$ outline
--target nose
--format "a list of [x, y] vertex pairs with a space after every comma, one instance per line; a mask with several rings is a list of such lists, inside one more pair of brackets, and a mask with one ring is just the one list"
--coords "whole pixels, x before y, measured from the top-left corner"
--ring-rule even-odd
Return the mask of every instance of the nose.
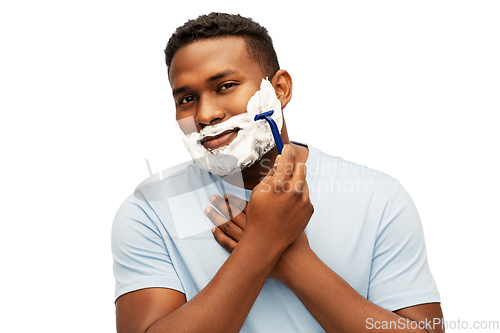
[[224, 109], [216, 102], [215, 98], [211, 98], [211, 96], [204, 95], [199, 98], [198, 107], [196, 117], [196, 123], [202, 128], [208, 125], [213, 125], [219, 122], [224, 118], [225, 114]]

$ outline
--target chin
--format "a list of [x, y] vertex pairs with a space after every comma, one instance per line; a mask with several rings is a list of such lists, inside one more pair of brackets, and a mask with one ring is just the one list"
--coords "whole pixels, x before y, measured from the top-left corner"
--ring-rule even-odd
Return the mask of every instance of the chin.
[[265, 155], [269, 152], [271, 151], [274, 146], [274, 142], [269, 142], [268, 144], [264, 146], [260, 145], [256, 145], [254, 146], [253, 155], [249, 156], [244, 160], [239, 163], [239, 167], [241, 171], [242, 171], [251, 167], [258, 162], [260, 162]]

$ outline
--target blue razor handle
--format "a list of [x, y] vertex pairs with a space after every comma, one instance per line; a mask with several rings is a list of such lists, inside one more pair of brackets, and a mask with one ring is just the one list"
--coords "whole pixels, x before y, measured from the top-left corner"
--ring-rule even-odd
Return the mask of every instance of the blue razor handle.
[[277, 126], [275, 121], [270, 116], [274, 113], [274, 109], [269, 111], [265, 112], [255, 115], [254, 120], [255, 121], [257, 121], [263, 119], [267, 120], [271, 128], [272, 133], [275, 141], [278, 152], [281, 156], [281, 154], [283, 147], [283, 143]]

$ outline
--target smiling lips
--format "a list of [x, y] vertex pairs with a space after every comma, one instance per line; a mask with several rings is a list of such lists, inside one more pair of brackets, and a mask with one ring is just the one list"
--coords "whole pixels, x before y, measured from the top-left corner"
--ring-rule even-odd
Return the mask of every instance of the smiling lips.
[[218, 135], [214, 136], [208, 136], [201, 140], [201, 144], [207, 149], [209, 150], [213, 150], [219, 148], [228, 144], [234, 140], [237, 136], [238, 134], [239, 128], [235, 128], [235, 129], [228, 130]]

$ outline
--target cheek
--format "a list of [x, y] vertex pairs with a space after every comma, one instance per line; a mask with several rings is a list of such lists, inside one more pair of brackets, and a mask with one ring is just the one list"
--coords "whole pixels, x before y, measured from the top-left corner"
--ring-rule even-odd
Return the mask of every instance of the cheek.
[[247, 106], [249, 101], [251, 97], [255, 94], [256, 90], [250, 89], [246, 89], [241, 91], [241, 93], [232, 95], [231, 97], [226, 100], [225, 107], [228, 113], [231, 113], [231, 116], [246, 113], [247, 111]]
[[176, 120], [180, 128], [183, 132], [186, 135], [190, 134], [194, 132], [197, 132], [196, 123], [195, 125], [194, 117], [190, 116], [185, 118], [179, 119]]

